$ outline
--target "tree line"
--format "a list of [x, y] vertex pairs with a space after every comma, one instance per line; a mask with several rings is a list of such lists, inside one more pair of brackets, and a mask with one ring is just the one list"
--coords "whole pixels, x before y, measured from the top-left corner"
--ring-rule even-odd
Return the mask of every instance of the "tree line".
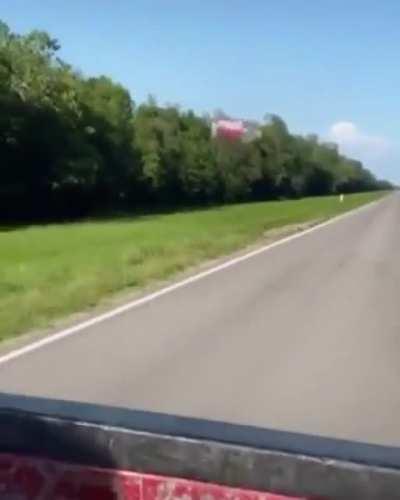
[[127, 89], [106, 76], [86, 77], [58, 57], [59, 43], [44, 31], [33, 31], [25, 35], [14, 34], [4, 22], [0, 23], [0, 219], [29, 219], [77, 217], [92, 213], [162, 206], [195, 205], [331, 194], [391, 188], [391, 184], [379, 180], [358, 161], [343, 157], [335, 144], [321, 142], [315, 135], [305, 137], [291, 134], [281, 117], [273, 116], [260, 125], [260, 135], [252, 142], [232, 141], [212, 138], [210, 118], [171, 106], [159, 106], [153, 98], [136, 106]]

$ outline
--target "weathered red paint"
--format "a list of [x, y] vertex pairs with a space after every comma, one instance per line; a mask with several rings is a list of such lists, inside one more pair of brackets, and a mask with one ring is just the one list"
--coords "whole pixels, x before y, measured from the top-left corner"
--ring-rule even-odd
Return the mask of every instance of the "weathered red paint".
[[66, 464], [61, 462], [6, 454], [0, 454], [0, 499], [27, 500], [301, 500], [290, 497], [255, 491], [232, 488], [211, 484], [174, 478], [156, 476], [125, 471], [119, 471]]

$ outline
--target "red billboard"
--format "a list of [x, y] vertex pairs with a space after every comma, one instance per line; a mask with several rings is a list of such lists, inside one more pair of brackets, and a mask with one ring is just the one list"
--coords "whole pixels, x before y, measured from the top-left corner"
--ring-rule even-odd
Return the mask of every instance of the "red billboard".
[[238, 140], [251, 141], [259, 136], [259, 123], [253, 121], [237, 119], [223, 118], [221, 119], [214, 119], [212, 123], [212, 136], [216, 138], [222, 138], [227, 140], [236, 141]]

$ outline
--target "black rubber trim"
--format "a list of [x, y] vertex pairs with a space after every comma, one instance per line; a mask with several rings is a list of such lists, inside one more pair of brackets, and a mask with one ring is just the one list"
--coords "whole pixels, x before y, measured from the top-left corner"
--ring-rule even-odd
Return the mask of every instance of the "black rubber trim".
[[18, 453], [78, 464], [130, 470], [200, 480], [233, 486], [277, 492], [286, 494], [339, 499], [400, 499], [400, 452], [398, 448], [372, 445], [238, 425], [94, 405], [1, 394], [0, 399], [0, 452]]

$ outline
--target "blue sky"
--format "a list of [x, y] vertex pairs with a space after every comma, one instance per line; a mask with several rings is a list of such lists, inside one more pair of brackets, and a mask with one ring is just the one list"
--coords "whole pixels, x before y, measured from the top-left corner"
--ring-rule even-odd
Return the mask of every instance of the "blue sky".
[[394, 0], [151, 0], [0, 0], [0, 16], [14, 31], [25, 32], [35, 28], [45, 29], [61, 41], [63, 58], [88, 75], [105, 73], [128, 87], [135, 101], [141, 101], [150, 93], [155, 95], [160, 103], [177, 103], [200, 112], [221, 108], [233, 116], [260, 119], [269, 111], [282, 115], [292, 131], [303, 133], [314, 132], [325, 138], [337, 140], [343, 152], [359, 158], [378, 175], [400, 183], [400, 130], [399, 126], [400, 66], [398, 62], [400, 42], [400, 1]]

